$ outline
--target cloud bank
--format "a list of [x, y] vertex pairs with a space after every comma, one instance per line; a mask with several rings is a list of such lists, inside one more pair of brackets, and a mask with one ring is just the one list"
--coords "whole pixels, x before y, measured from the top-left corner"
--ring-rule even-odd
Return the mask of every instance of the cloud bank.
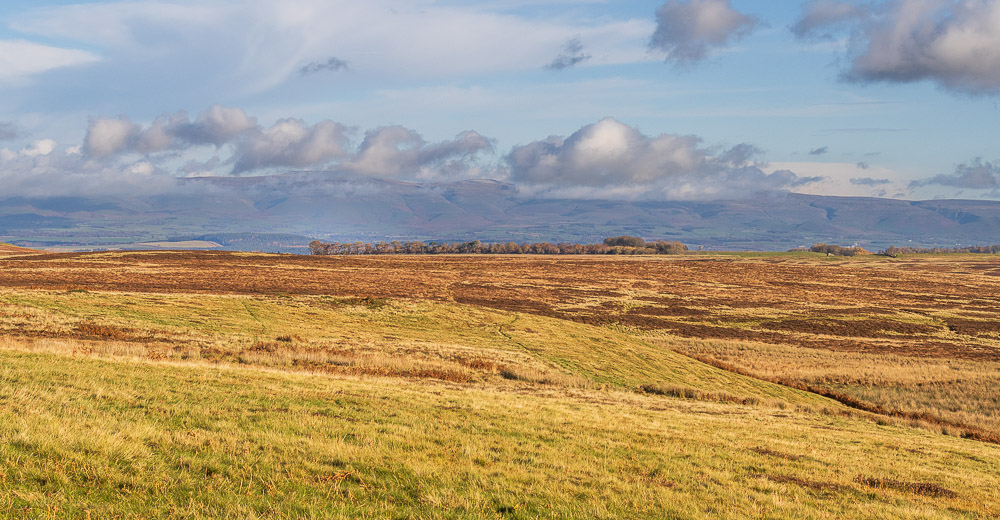
[[931, 81], [950, 91], [976, 95], [1000, 95], [1000, 2], [993, 0], [892, 0], [877, 4], [824, 0], [814, 0], [805, 6], [802, 18], [790, 29], [799, 37], [809, 37], [827, 31], [849, 33], [848, 67], [842, 73], [846, 80], [864, 83], [880, 82], [901, 83]]
[[937, 185], [965, 189], [1000, 191], [1000, 161], [985, 161], [981, 158], [976, 158], [968, 163], [959, 164], [952, 174], [943, 174], [911, 183], [911, 188], [933, 185]]
[[201, 147], [214, 147], [217, 153], [223, 148], [230, 154], [227, 160], [189, 161], [179, 170], [187, 175], [230, 165], [230, 174], [252, 174], [289, 168], [300, 169], [337, 169], [371, 176], [412, 180], [444, 180], [497, 175], [480, 165], [482, 156], [495, 153], [493, 141], [474, 131], [461, 132], [455, 139], [429, 144], [416, 131], [399, 126], [382, 127], [368, 132], [357, 147], [352, 146], [353, 129], [338, 122], [323, 120], [311, 125], [300, 119], [290, 118], [282, 119], [265, 128], [241, 109], [215, 105], [191, 120], [184, 111], [162, 116], [145, 126], [131, 122], [127, 117], [90, 119], [82, 149], [86, 159], [108, 161], [142, 158], [152, 164], [162, 163]]
[[666, 61], [681, 65], [690, 64], [701, 61], [708, 57], [712, 51], [720, 49], [746, 36], [761, 24], [760, 20], [731, 8], [730, 0], [669, 0], [656, 11], [657, 26], [648, 46], [653, 50], [666, 53]]
[[158, 118], [147, 127], [132, 123], [127, 117], [111, 118], [94, 118], [90, 120], [82, 148], [89, 157], [100, 158], [130, 153], [149, 154], [203, 145], [219, 146], [228, 143], [252, 130], [259, 130], [256, 119], [247, 116], [243, 110], [236, 108], [228, 108], [216, 105], [211, 107], [192, 121], [184, 111]]
[[674, 134], [649, 136], [610, 117], [585, 126], [566, 138], [554, 136], [517, 147], [499, 157], [493, 140], [470, 129], [450, 139], [429, 142], [417, 131], [397, 125], [367, 130], [359, 140], [355, 129], [329, 119], [310, 124], [290, 117], [265, 126], [239, 108], [213, 106], [192, 119], [184, 111], [162, 116], [144, 125], [125, 118], [92, 118], [81, 146], [60, 148], [53, 140], [38, 140], [16, 152], [0, 148], [0, 177], [9, 193], [64, 194], [103, 188], [114, 193], [177, 189], [180, 178], [192, 176], [259, 175], [295, 170], [348, 173], [360, 176], [416, 182], [435, 182], [482, 178], [513, 182], [525, 197], [638, 200], [737, 199], [767, 192], [787, 190], [824, 179], [799, 176], [785, 169], [765, 174], [756, 160], [762, 151], [747, 143], [725, 148], [706, 148], [698, 136]]
[[741, 198], [758, 193], [788, 189], [820, 178], [801, 178], [788, 170], [766, 174], [750, 161], [760, 152], [750, 145], [743, 144], [715, 154], [700, 146], [702, 141], [696, 136], [667, 134], [651, 137], [612, 118], [606, 118], [596, 123], [585, 126], [567, 138], [555, 136], [515, 148], [509, 153], [510, 179], [525, 192], [542, 197], [602, 199], [716, 199]]

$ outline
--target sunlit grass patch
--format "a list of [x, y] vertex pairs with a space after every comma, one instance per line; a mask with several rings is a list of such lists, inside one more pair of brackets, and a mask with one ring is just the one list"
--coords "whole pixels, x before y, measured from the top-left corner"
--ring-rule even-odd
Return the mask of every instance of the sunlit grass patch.
[[197, 365], [162, 365], [0, 351], [0, 472], [0, 516], [14, 518], [110, 516], [219, 518], [314, 517], [528, 518], [799, 517], [975, 518], [997, 515], [1000, 447], [845, 417], [745, 405], [589, 390], [521, 392], [384, 378], [334, 378]]

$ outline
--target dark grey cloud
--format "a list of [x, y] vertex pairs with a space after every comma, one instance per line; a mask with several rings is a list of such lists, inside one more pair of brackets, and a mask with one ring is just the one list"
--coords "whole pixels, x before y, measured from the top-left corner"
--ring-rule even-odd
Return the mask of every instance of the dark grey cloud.
[[880, 3], [833, 1], [816, 1], [806, 4], [803, 16], [793, 28], [797, 35], [808, 37], [824, 30], [850, 36], [847, 66], [842, 75], [845, 80], [863, 83], [905, 83], [931, 81], [950, 91], [978, 95], [1000, 95], [1000, 2], [993, 0], [887, 0]]
[[819, 148], [813, 149], [809, 151], [809, 155], [817, 156], [827, 154], [829, 150], [829, 148], [825, 146]]
[[766, 174], [753, 161], [760, 151], [751, 145], [742, 144], [715, 154], [701, 146], [701, 141], [697, 136], [666, 134], [650, 137], [612, 118], [605, 118], [597, 123], [585, 126], [567, 138], [554, 136], [514, 148], [507, 157], [511, 179], [525, 194], [546, 197], [608, 199], [672, 199], [683, 200], [741, 198], [764, 192], [780, 191], [822, 179], [818, 177], [803, 178], [790, 171], [784, 170]]
[[759, 19], [733, 9], [729, 0], [669, 0], [657, 10], [657, 28], [649, 43], [650, 49], [666, 53], [666, 61], [679, 65], [690, 64], [703, 60], [714, 50], [723, 48], [733, 42], [745, 37], [762, 23]]
[[856, 163], [857, 168], [862, 170], [866, 170], [870, 167], [869, 163], [862, 161], [860, 161]]
[[590, 59], [592, 56], [583, 52], [583, 46], [581, 42], [578, 38], [574, 38], [567, 41], [564, 45], [561, 51], [551, 63], [547, 64], [544, 68], [550, 70], [561, 70], [570, 68]]
[[915, 181], [910, 184], [910, 188], [936, 185], [967, 189], [988, 190], [1000, 190], [1000, 161], [984, 161], [980, 158], [976, 158], [966, 164], [957, 165], [953, 174], [943, 174], [927, 179]]
[[883, 185], [892, 183], [889, 179], [879, 179], [867, 177], [868, 178], [851, 178], [850, 181], [851, 184], [861, 186], [871, 186], [871, 187]]
[[17, 125], [11, 122], [0, 122], [0, 141], [11, 141], [19, 138], [23, 136], [23, 133]]
[[335, 57], [331, 57], [324, 62], [314, 61], [304, 66], [299, 69], [299, 74], [305, 76], [322, 72], [334, 72], [349, 69], [349, 62]]
[[851, 24], [867, 19], [871, 14], [871, 6], [867, 3], [831, 0], [813, 0], [803, 4], [801, 16], [796, 23], [788, 28], [799, 38], [819, 38], [830, 39], [834, 37], [831, 31], [845, 28]]

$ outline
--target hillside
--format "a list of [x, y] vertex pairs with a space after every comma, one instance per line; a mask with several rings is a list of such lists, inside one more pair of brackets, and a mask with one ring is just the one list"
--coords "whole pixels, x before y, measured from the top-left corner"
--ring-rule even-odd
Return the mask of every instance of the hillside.
[[[988, 321], [967, 313], [998, 304], [977, 285], [991, 283], [995, 264], [983, 256], [828, 259], [821, 255], [785, 254], [750, 259], [701, 255], [667, 259], [464, 257], [343, 258], [215, 252], [107, 252], [13, 257], [0, 260], [0, 412], [2, 485], [0, 518], [45, 518], [56, 504], [62, 515], [222, 518], [321, 517], [523, 518], [790, 517], [982, 518], [1000, 515], [1000, 447], [984, 440], [996, 429], [994, 394], [974, 393], [964, 409], [946, 416], [946, 395], [971, 386], [996, 388], [996, 336]], [[897, 314], [893, 286], [906, 281], [912, 306]], [[853, 407], [795, 386], [847, 393]], [[902, 401], [925, 407], [873, 413], [857, 408], [887, 408]], [[860, 314], [831, 313], [831, 308], [858, 309], [857, 298], [871, 302]], [[841, 303], [816, 297], [838, 285]], [[742, 364], [729, 371], [693, 359]], [[846, 347], [842, 352], [812, 346], [804, 339]], [[951, 319], [961, 332], [938, 330], [936, 323]], [[853, 279], [876, 296], [842, 282]]]
[[0, 395], [19, 396], [0, 410], [0, 430], [11, 442], [0, 445], [0, 459], [6, 468], [0, 515], [10, 518], [44, 518], [54, 505], [62, 515], [222, 518], [326, 517], [517, 518], [675, 518], [800, 517], [972, 518], [996, 516], [1000, 451], [994, 446], [836, 415], [760, 406], [554, 389], [505, 390], [434, 382], [375, 378], [336, 378], [225, 367], [97, 360], [0, 350]]
[[0, 242], [0, 256], [8, 256], [28, 254], [39, 254], [45, 252], [39, 250], [21, 247], [5, 243]]
[[908, 201], [889, 199], [828, 197], [793, 194], [775, 194], [742, 200], [688, 201], [537, 200], [521, 196], [515, 186], [495, 181], [467, 181], [450, 183], [420, 184], [328, 173], [291, 173], [260, 177], [187, 179], [183, 190], [154, 196], [111, 196], [91, 198], [0, 199], [0, 238], [24, 244], [122, 247], [141, 242], [227, 239], [233, 249], [302, 252], [311, 237], [339, 241], [420, 240], [546, 241], [590, 243], [621, 234], [675, 240], [712, 249], [784, 250], [818, 242], [851, 244], [858, 242], [871, 251], [894, 245], [945, 246], [1000, 243], [1000, 201]]

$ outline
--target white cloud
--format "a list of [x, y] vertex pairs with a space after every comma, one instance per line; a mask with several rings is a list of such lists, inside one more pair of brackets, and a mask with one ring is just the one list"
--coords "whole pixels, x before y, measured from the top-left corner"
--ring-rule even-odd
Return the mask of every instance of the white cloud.
[[23, 40], [0, 40], [0, 82], [18, 82], [23, 81], [32, 76], [59, 68], [85, 65], [99, 61], [99, 57], [89, 52], [79, 50], [54, 47]]
[[[366, 175], [414, 180], [434, 180], [468, 178], [494, 174], [481, 169], [480, 157], [494, 153], [493, 141], [474, 131], [461, 132], [455, 139], [429, 144], [415, 131], [399, 126], [382, 127], [368, 132], [358, 147], [352, 147], [353, 130], [340, 123], [324, 120], [312, 125], [298, 119], [284, 117], [266, 129], [241, 109], [213, 106], [191, 121], [184, 111], [160, 117], [147, 126], [133, 123], [126, 117], [91, 119], [82, 148], [90, 159], [112, 161], [139, 154], [154, 163], [177, 160], [186, 161], [179, 172], [188, 175], [232, 164], [232, 172], [238, 174], [284, 168], [315, 169], [342, 169]], [[232, 152], [228, 159], [215, 159], [206, 163], [190, 157], [191, 152], [205, 145]]]
[[810, 17], [811, 12], [808, 6], [796, 27], [801, 26], [803, 36], [822, 30], [845, 28], [853, 35], [849, 49], [850, 64], [844, 74], [847, 79], [862, 82], [890, 82], [903, 83], [929, 80], [954, 91], [975, 94], [1000, 94], [1000, 0], [891, 0], [871, 6], [857, 2], [812, 2], [813, 6], [828, 5], [832, 10], [829, 16]]
[[191, 142], [205, 142], [220, 145], [257, 126], [257, 119], [247, 115], [242, 109], [225, 107], [214, 105], [206, 111], [199, 115], [193, 125], [186, 126], [182, 134], [184, 138]]
[[42, 139], [15, 153], [5, 149], [0, 149], [0, 182], [4, 196], [48, 197], [102, 195], [118, 193], [143, 194], [162, 193], [180, 188], [174, 177], [160, 170], [148, 161], [124, 162], [115, 158], [89, 159], [80, 153], [68, 153], [73, 149], [68, 149], [63, 153], [56, 153], [57, 147], [55, 141]]
[[327, 120], [311, 126], [298, 119], [283, 119], [268, 129], [256, 130], [238, 141], [233, 172], [238, 173], [261, 169], [280, 167], [294, 167], [298, 168], [319, 167], [335, 159], [342, 158], [347, 154], [345, 148], [349, 142], [348, 129], [343, 125]]
[[248, 116], [242, 109], [214, 105], [200, 115], [192, 122], [185, 111], [159, 117], [147, 127], [132, 123], [128, 118], [92, 118], [88, 126], [84, 147], [89, 156], [99, 158], [119, 154], [136, 153], [145, 155], [195, 146], [212, 145], [217, 147], [230, 142], [258, 128], [256, 119]]
[[585, 126], [567, 138], [553, 137], [514, 148], [508, 156], [511, 172], [510, 179], [521, 187], [524, 193], [546, 197], [648, 199], [715, 199], [740, 198], [762, 192], [783, 190], [817, 180], [800, 177], [790, 171], [777, 171], [767, 174], [751, 161], [760, 152], [750, 145], [745, 144], [715, 153], [702, 147], [700, 138], [688, 135], [665, 134], [654, 137], [646, 136], [636, 129], [611, 118], [605, 118], [597, 123]]
[[426, 181], [435, 180], [450, 180], [481, 177], [493, 173], [484, 171], [477, 160], [481, 154], [493, 153], [493, 141], [474, 131], [461, 132], [455, 139], [432, 144], [427, 143], [417, 132], [400, 126], [390, 126], [368, 132], [353, 160], [342, 165], [343, 169], [368, 175]]
[[130, 122], [127, 118], [97, 118], [90, 121], [84, 143], [84, 149], [89, 156], [99, 158], [115, 155], [124, 151], [133, 146], [132, 142], [141, 134], [141, 127]]
[[[526, 196], [603, 199], [731, 199], [807, 186], [823, 179], [793, 173], [791, 169], [775, 168], [765, 172], [755, 159], [762, 152], [748, 143], [728, 148], [705, 147], [697, 136], [674, 134], [649, 136], [610, 117], [583, 127], [568, 137], [552, 137], [514, 148], [498, 162], [494, 141], [471, 129], [452, 138], [429, 143], [418, 132], [398, 125], [369, 130], [359, 144], [354, 141], [355, 131], [329, 119], [312, 124], [293, 118], [281, 119], [269, 127], [261, 127], [241, 109], [212, 107], [193, 121], [183, 112], [159, 118], [147, 125], [134, 123], [126, 117], [92, 119], [82, 147], [71, 147], [58, 154], [55, 142], [43, 139], [17, 153], [1, 151], [0, 177], [11, 192], [37, 192], [46, 184], [60, 194], [68, 184], [82, 183], [91, 191], [117, 192], [126, 189], [172, 189], [178, 177], [227, 174], [282, 172], [291, 169], [349, 172], [369, 176], [423, 182], [479, 178], [506, 179], [515, 183]], [[32, 179], [41, 184], [29, 188]], [[149, 179], [148, 187], [139, 180]]]
[[740, 12], [732, 8], [729, 0], [669, 0], [657, 10], [657, 27], [649, 44], [652, 49], [665, 52], [667, 61], [679, 64], [686, 64], [704, 60], [712, 50], [721, 48], [747, 35], [761, 23], [758, 19]]
[[27, 157], [34, 157], [48, 155], [54, 151], [57, 145], [55, 141], [51, 139], [44, 139], [35, 141], [20, 151], [20, 154]]

